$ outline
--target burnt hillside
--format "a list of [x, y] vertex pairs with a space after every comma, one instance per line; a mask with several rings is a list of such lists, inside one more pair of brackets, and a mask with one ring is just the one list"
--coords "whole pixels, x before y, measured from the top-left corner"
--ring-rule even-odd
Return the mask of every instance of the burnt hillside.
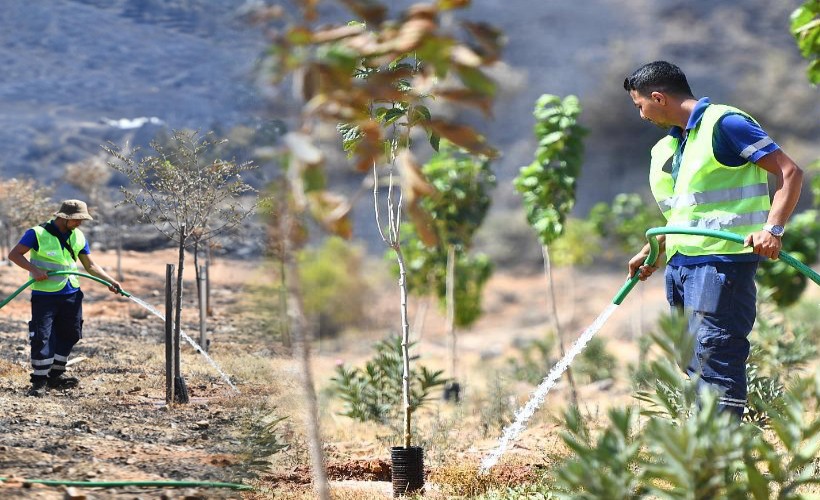
[[[645, 61], [662, 58], [675, 61], [688, 72], [695, 93], [750, 110], [802, 165], [820, 155], [820, 98], [804, 77], [804, 65], [788, 32], [789, 14], [800, 1], [771, 2], [752, 0], [732, 5], [704, 0], [683, 3], [666, 0], [593, 0], [586, 2], [533, 2], [529, 0], [476, 0], [470, 9], [452, 14], [453, 27], [461, 17], [490, 20], [507, 34], [505, 62], [494, 71], [502, 88], [492, 122], [480, 116], [466, 115], [504, 154], [494, 165], [499, 178], [495, 210], [518, 207], [509, 182], [521, 165], [531, 162], [534, 146], [531, 110], [540, 93], [579, 94], [585, 109], [583, 120], [590, 132], [576, 210], [583, 215], [594, 202], [608, 201], [619, 191], [645, 191], [646, 151], [662, 132], [642, 124], [620, 85], [626, 73]], [[99, 146], [107, 141], [145, 144], [163, 128], [226, 129], [242, 124], [253, 127], [272, 119], [289, 119], [278, 114], [290, 97], [286, 92], [260, 88], [254, 72], [266, 42], [262, 33], [242, 19], [247, 2], [212, 0], [51, 0], [47, 2], [8, 0], [0, 16], [0, 63], [4, 69], [0, 84], [0, 176], [28, 175], [55, 184], [59, 195], [72, 193], [60, 180], [66, 165], [101, 153]], [[385, 3], [395, 10], [412, 2], [393, 0]]]

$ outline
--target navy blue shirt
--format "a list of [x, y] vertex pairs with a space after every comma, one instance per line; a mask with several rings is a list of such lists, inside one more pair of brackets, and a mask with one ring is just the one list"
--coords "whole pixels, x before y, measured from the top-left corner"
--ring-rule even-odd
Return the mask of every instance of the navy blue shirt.
[[[23, 245], [33, 250], [38, 251], [39, 247], [36, 234], [34, 229], [28, 229], [20, 239], [19, 244]], [[32, 295], [49, 294], [68, 294], [76, 292], [80, 288], [73, 287], [69, 281], [67, 281], [65, 287], [58, 292], [47, 292], [32, 290]], [[80, 250], [80, 254], [90, 254], [90, 250], [87, 239], [84, 248]], [[67, 238], [70, 233], [62, 233]]]
[[[757, 123], [746, 116], [738, 113], [727, 113], [719, 119], [713, 133], [712, 144], [715, 157], [721, 164], [729, 166], [740, 166], [750, 162], [755, 163], [764, 156], [780, 148]], [[760, 256], [755, 254], [688, 256], [676, 253], [668, 263], [672, 265], [694, 265], [709, 262], [749, 262], [758, 261]], [[683, 151], [686, 145], [683, 129], [674, 125], [667, 134], [679, 140], [678, 147], [673, 157], [672, 166], [672, 180], [676, 180]], [[698, 126], [707, 107], [711, 104], [708, 96], [698, 100], [686, 126], [686, 132]]]

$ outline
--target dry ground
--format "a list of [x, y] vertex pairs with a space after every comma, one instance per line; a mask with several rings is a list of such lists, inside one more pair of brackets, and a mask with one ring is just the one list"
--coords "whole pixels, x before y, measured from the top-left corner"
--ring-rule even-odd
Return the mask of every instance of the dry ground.
[[[113, 296], [101, 285], [85, 280], [82, 284], [86, 294], [84, 337], [71, 356], [86, 358], [69, 369], [82, 380], [79, 389], [50, 393], [44, 399], [28, 398], [27, 291], [0, 311], [0, 477], [16, 479], [0, 484], [1, 498], [64, 498], [64, 488], [26, 485], [22, 479], [51, 479], [85, 481], [139, 481], [162, 480], [245, 482], [259, 487], [245, 498], [311, 498], [303, 424], [303, 399], [298, 382], [298, 367], [261, 326], [241, 313], [243, 285], [267, 279], [253, 262], [219, 259], [212, 267], [214, 315], [209, 321], [212, 356], [237, 386], [237, 395], [191, 347], [183, 345], [183, 371], [192, 399], [192, 404], [165, 406], [163, 323], [127, 299]], [[480, 459], [494, 448], [501, 429], [480, 427], [480, 412], [497, 398], [503, 398], [511, 411], [525, 402], [533, 386], [507, 380], [505, 394], [487, 394], [499, 370], [520, 342], [544, 336], [550, 324], [544, 275], [534, 272], [525, 276], [495, 275], [485, 293], [485, 314], [472, 330], [459, 334], [460, 364], [458, 378], [464, 387], [464, 403], [458, 406], [438, 401], [416, 415], [418, 444], [424, 447], [430, 497], [449, 495], [448, 482], [482, 488], [474, 470]], [[358, 424], [336, 414], [340, 403], [328, 393], [328, 381], [337, 362], [359, 365], [372, 355], [371, 343], [398, 329], [398, 291], [390, 280], [376, 280], [387, 283], [373, 301], [373, 328], [320, 342], [314, 350], [314, 371], [320, 400], [322, 428], [334, 494], [338, 498], [385, 498], [389, 496], [389, 447], [397, 444], [395, 432], [386, 427]], [[555, 419], [568, 398], [565, 385], [557, 385], [514, 447], [503, 458], [488, 481], [513, 485], [534, 477], [562, 452]], [[572, 339], [606, 307], [625, 278], [619, 270], [560, 270], [555, 272], [561, 321]], [[636, 288], [601, 331], [610, 351], [625, 363], [637, 358], [636, 337], [666, 308], [659, 279]], [[145, 254], [129, 253], [123, 261], [125, 289], [162, 310], [165, 264], [176, 262], [173, 250]], [[250, 479], [246, 440], [248, 421], [266, 414], [289, 417], [279, 426], [281, 437], [291, 448], [274, 456], [272, 466], [258, 479]], [[432, 368], [445, 368], [447, 351], [443, 318], [434, 305], [426, 312], [422, 326], [419, 301], [411, 301], [412, 321], [420, 336], [418, 362]], [[239, 491], [191, 487], [182, 489], [125, 487], [116, 489], [80, 489], [89, 498], [240, 498]], [[584, 411], [601, 416], [609, 406], [630, 401], [630, 392], [623, 376], [610, 383], [581, 385], [579, 392]], [[0, 298], [10, 295], [27, 278], [19, 268], [4, 266], [0, 268]], [[194, 339], [198, 322], [193, 297], [186, 300], [183, 327]], [[113, 271], [114, 255], [98, 251], [94, 259]], [[186, 291], [194, 290], [192, 265], [187, 263], [186, 284]]]

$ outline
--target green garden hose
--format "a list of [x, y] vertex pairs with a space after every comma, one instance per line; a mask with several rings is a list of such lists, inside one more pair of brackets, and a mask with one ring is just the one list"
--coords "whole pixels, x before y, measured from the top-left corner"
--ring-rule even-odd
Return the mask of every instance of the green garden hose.
[[[736, 234], [713, 230], [690, 228], [664, 227], [658, 227], [647, 230], [646, 234], [650, 247], [650, 252], [643, 265], [652, 265], [656, 262], [659, 252], [659, 245], [657, 241], [657, 236], [663, 234], [680, 234], [712, 237], [726, 240], [741, 244], [744, 244], [744, 238]], [[779, 253], [779, 258], [806, 276], [820, 286], [820, 275], [810, 268], [789, 254], [781, 250]], [[614, 304], [619, 305], [640, 279], [637, 271], [631, 279], [630, 277], [613, 299]]]
[[[107, 281], [89, 274], [76, 271], [52, 271], [47, 273], [49, 276], [62, 275], [75, 275], [93, 280], [110, 287], [112, 285]], [[0, 303], [0, 308], [4, 307], [4, 306], [18, 295], [24, 290], [36, 281], [31, 277], [29, 280], [8, 297], [1, 302]], [[126, 297], [131, 297], [131, 294], [121, 289], [119, 293]]]
[[93, 488], [111, 488], [135, 486], [136, 487], [154, 487], [177, 488], [204, 487], [209, 488], [227, 488], [237, 490], [253, 490], [252, 486], [243, 484], [215, 482], [193, 481], [104, 481], [100, 482], [84, 481], [54, 480], [4, 478], [0, 477], [0, 482], [5, 482], [11, 480], [19, 481], [25, 484], [41, 484], [51, 486], [71, 486]]

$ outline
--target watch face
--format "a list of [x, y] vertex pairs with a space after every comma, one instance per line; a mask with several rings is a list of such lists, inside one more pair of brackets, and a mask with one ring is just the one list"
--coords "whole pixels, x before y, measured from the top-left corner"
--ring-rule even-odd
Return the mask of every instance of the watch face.
[[780, 225], [771, 225], [766, 228], [769, 232], [775, 236], [782, 236], [784, 233], [784, 227]]

